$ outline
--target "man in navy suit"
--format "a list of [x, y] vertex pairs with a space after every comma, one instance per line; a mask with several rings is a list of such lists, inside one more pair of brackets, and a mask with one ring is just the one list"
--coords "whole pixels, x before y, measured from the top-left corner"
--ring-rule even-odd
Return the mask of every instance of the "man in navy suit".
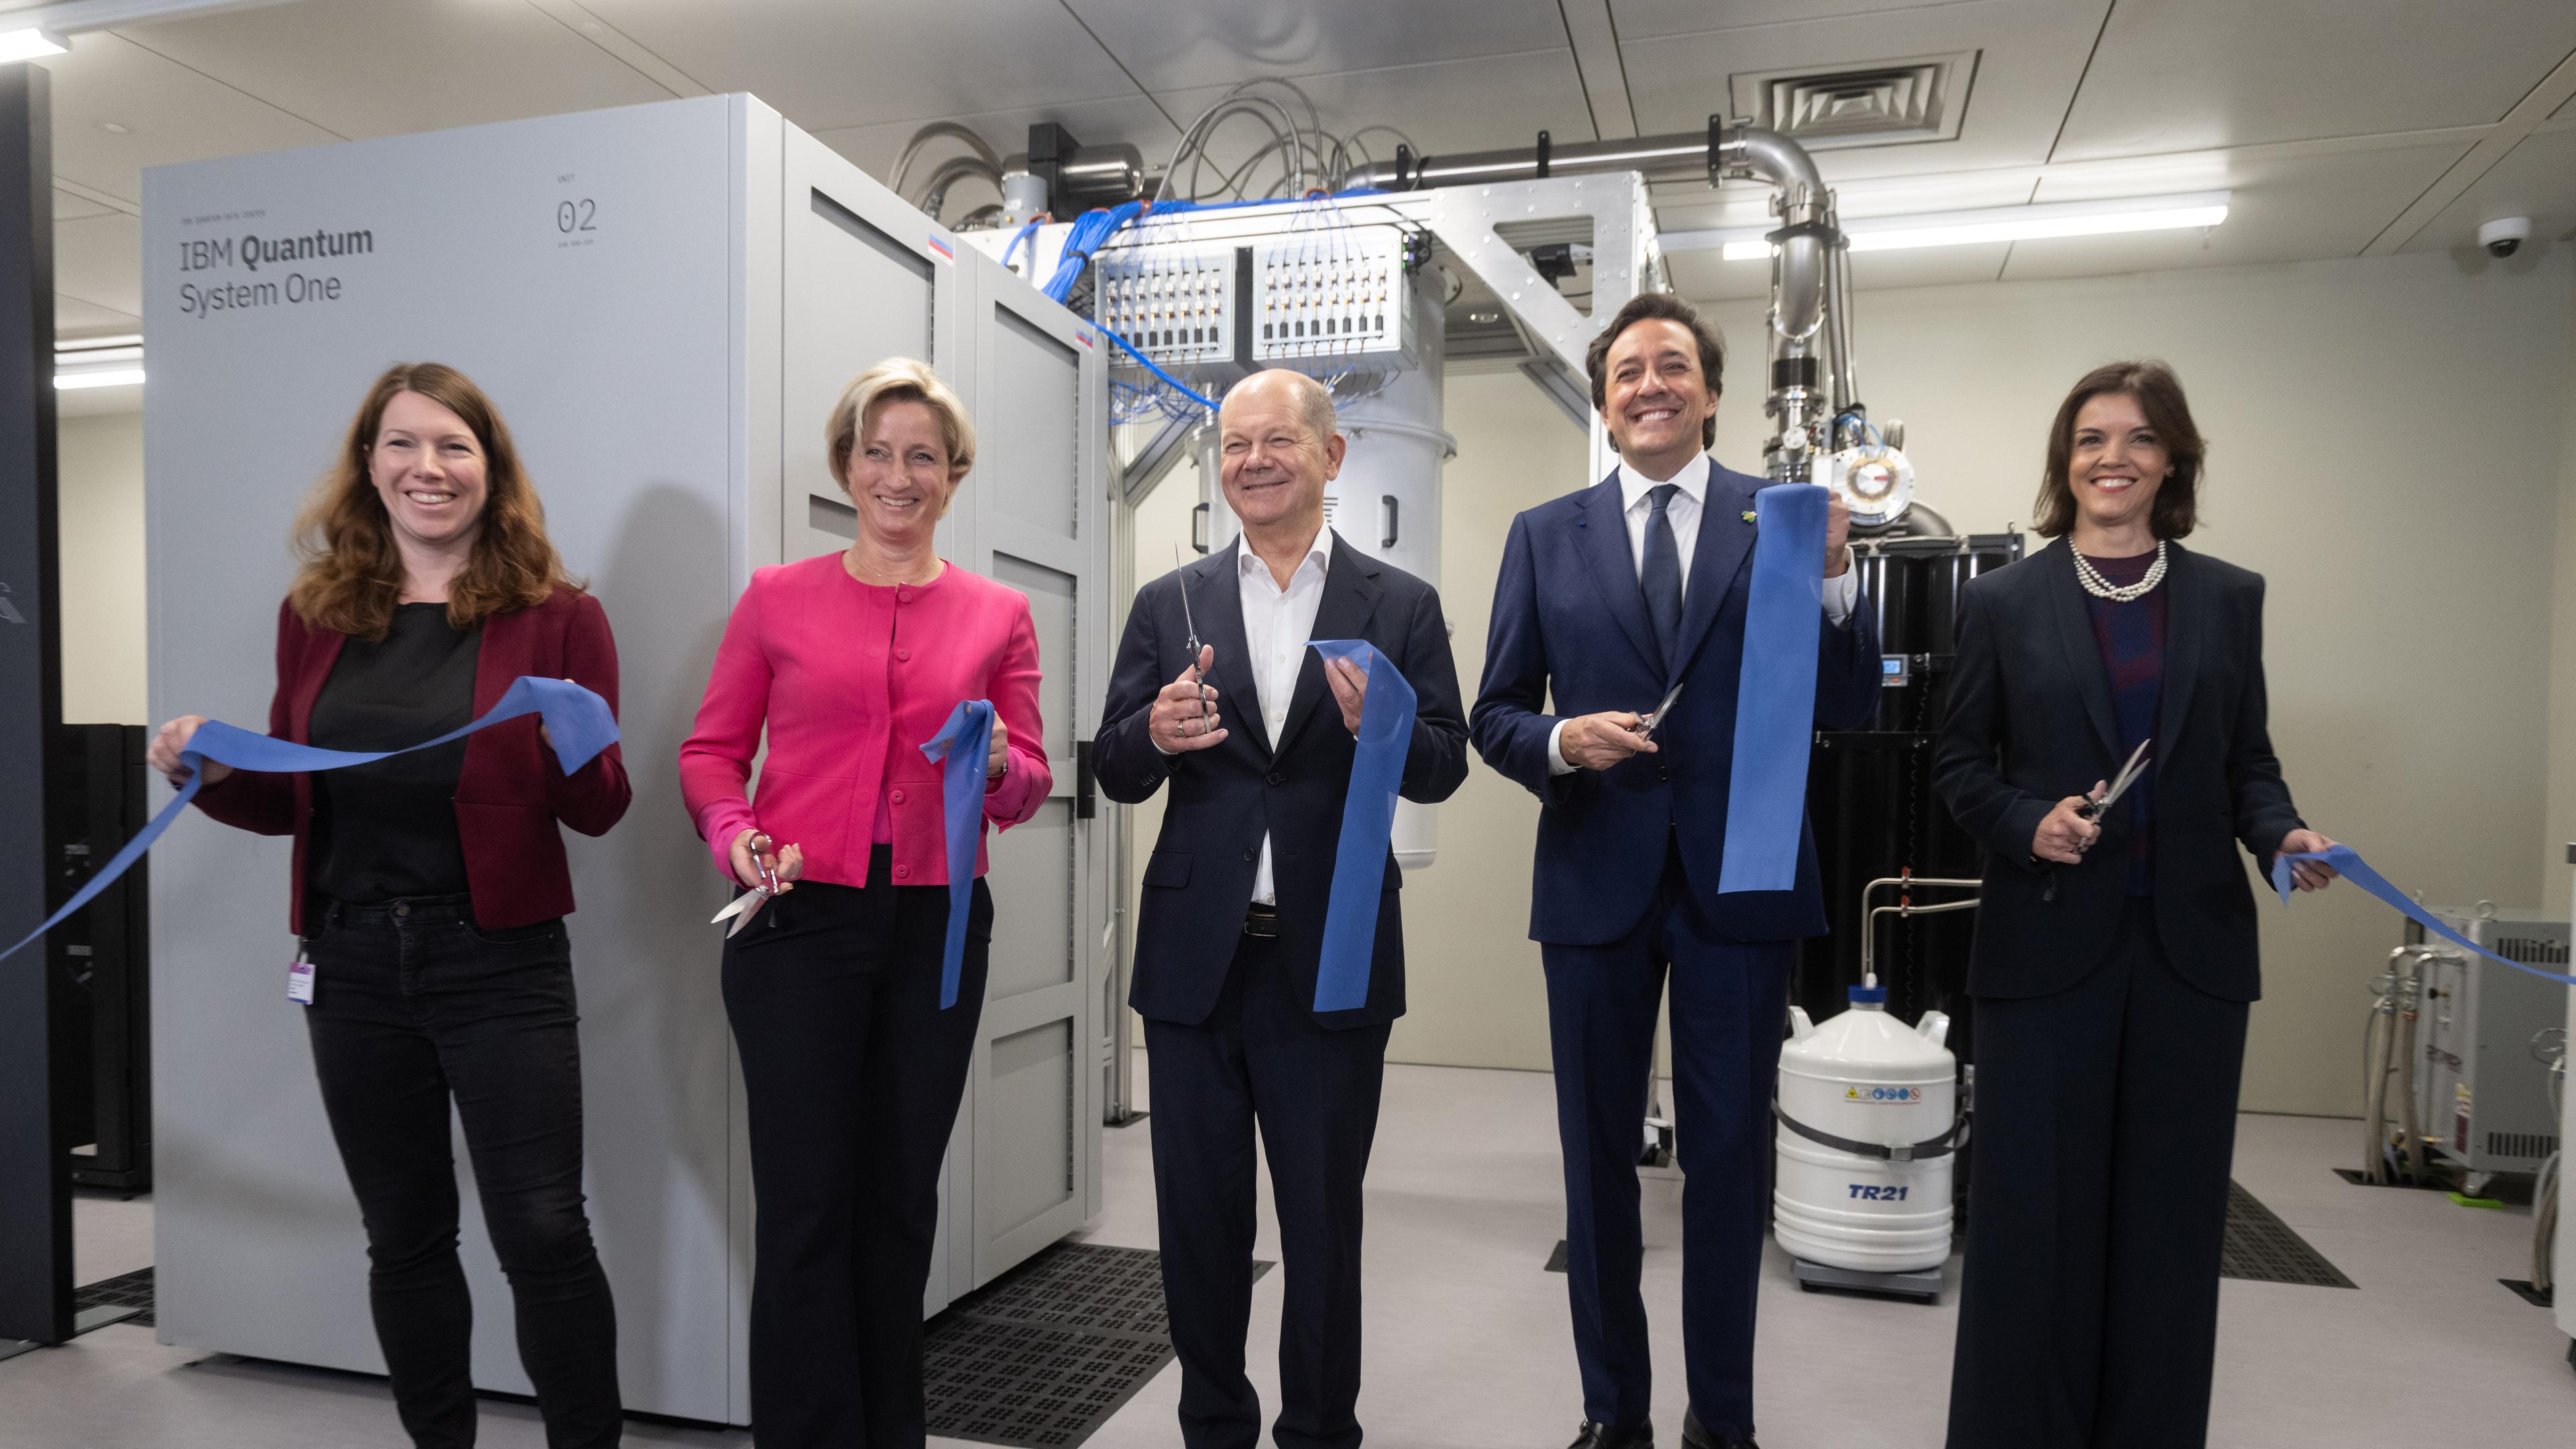
[[[1753, 1445], [1751, 1354], [1769, 1179], [1772, 1097], [1795, 940], [1826, 930], [1812, 837], [1803, 825], [1793, 889], [1719, 894], [1760, 480], [1716, 466], [1707, 456], [1720, 388], [1722, 342], [1686, 303], [1651, 293], [1627, 303], [1589, 348], [1590, 394], [1623, 461], [1605, 481], [1520, 514], [1501, 562], [1472, 740], [1488, 764], [1540, 796], [1531, 934], [1542, 946], [1567, 1197], [1567, 1280], [1586, 1412], [1575, 1449], [1646, 1449], [1652, 1442], [1647, 1324], [1640, 1289], [1639, 1155], [1657, 1009], [1669, 973], [1678, 1155], [1685, 1171], [1683, 1304], [1688, 1396], [1682, 1439], [1690, 1449]], [[1857, 728], [1873, 716], [1881, 677], [1875, 630], [1849, 567], [1847, 506], [1829, 502], [1815, 720], [1820, 727]], [[1649, 734], [1642, 720], [1677, 682], [1684, 691]]]
[[1144, 873], [1131, 1004], [1145, 1020], [1161, 1258], [1171, 1334], [1183, 1371], [1178, 1419], [1189, 1449], [1250, 1449], [1260, 1441], [1260, 1404], [1244, 1369], [1256, 1224], [1254, 1126], [1270, 1163], [1287, 1287], [1280, 1338], [1281, 1409], [1273, 1431], [1280, 1449], [1350, 1449], [1359, 1444], [1361, 1187], [1377, 1119], [1385, 1044], [1405, 1004], [1398, 868], [1390, 850], [1383, 868], [1366, 1000], [1355, 1010], [1314, 1010], [1323, 933], [1368, 678], [1347, 660], [1325, 666], [1308, 639], [1364, 639], [1396, 666], [1419, 698], [1399, 784], [1403, 798], [1434, 804], [1454, 793], [1469, 768], [1460, 692], [1439, 599], [1428, 583], [1354, 550], [1324, 524], [1324, 490], [1345, 454], [1328, 393], [1313, 378], [1274, 369], [1228, 391], [1218, 417], [1224, 496], [1244, 527], [1238, 544], [1153, 581], [1138, 591], [1115, 664], [1093, 757], [1098, 780], [1111, 800], [1138, 803], [1169, 781], [1167, 816]]

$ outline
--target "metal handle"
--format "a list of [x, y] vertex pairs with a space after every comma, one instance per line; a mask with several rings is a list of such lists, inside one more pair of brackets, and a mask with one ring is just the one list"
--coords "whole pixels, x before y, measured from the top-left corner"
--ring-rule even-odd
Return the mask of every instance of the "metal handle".
[[1094, 819], [1097, 813], [1096, 779], [1093, 766], [1093, 740], [1075, 741], [1075, 819], [1080, 820]]
[[1400, 508], [1398, 498], [1393, 495], [1382, 495], [1383, 535], [1380, 546], [1390, 548], [1397, 545], [1399, 534]]

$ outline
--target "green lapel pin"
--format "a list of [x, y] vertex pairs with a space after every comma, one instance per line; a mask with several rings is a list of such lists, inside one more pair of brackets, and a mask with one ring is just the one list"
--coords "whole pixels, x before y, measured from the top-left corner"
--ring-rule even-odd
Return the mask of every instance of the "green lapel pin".
[[1756, 521], [1756, 513], [1752, 510], [1746, 510], [1741, 515], [1742, 521], [1749, 524]]

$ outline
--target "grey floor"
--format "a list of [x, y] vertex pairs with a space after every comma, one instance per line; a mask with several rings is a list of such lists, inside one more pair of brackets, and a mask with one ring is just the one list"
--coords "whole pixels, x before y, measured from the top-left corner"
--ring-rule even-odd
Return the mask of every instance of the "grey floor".
[[[2539, 1445], [2576, 1443], [2576, 1379], [2551, 1319], [2495, 1282], [2528, 1274], [2529, 1213], [2459, 1209], [2437, 1194], [2349, 1188], [2331, 1173], [2351, 1155], [2352, 1123], [2249, 1115], [2241, 1120], [2235, 1175], [2359, 1285], [2356, 1291], [2226, 1282], [2211, 1442], [2220, 1446], [2415, 1446], [2438, 1441]], [[1541, 1271], [1562, 1224], [1549, 1078], [1534, 1073], [1393, 1067], [1369, 1182], [1367, 1376], [1360, 1417], [1373, 1443], [1557, 1449], [1580, 1418], [1561, 1277]], [[244, 1361], [155, 1343], [151, 1330], [118, 1325], [0, 1364], [0, 1449], [219, 1449], [255, 1445], [401, 1446], [380, 1381]], [[1799, 1293], [1775, 1247], [1760, 1320], [1761, 1439], [1773, 1449], [1939, 1445], [1955, 1309]], [[1661, 1375], [1654, 1414], [1671, 1444], [1682, 1416], [1678, 1295], [1680, 1180], [1666, 1173], [1647, 1181], [1647, 1293]], [[1108, 1133], [1106, 1209], [1086, 1235], [1097, 1243], [1149, 1247], [1155, 1243], [1148, 1139], [1142, 1126]], [[87, 1195], [79, 1204], [81, 1279], [90, 1282], [150, 1262], [149, 1205]], [[1167, 1367], [1090, 1442], [1102, 1449], [1174, 1445], [1178, 1371]], [[1250, 1361], [1267, 1405], [1275, 1407], [1276, 1322], [1284, 1278], [1272, 1272], [1257, 1284]], [[508, 1449], [544, 1443], [533, 1409], [487, 1402], [481, 1442]], [[634, 1424], [630, 1444], [747, 1445], [750, 1436]], [[1262, 1256], [1278, 1254], [1265, 1200]]]

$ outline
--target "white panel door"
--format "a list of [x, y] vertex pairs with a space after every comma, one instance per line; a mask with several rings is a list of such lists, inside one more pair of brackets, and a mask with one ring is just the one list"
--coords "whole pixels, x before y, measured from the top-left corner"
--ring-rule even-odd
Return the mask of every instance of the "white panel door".
[[1040, 700], [1054, 788], [1035, 816], [994, 841], [990, 882], [996, 905], [990, 981], [970, 1090], [973, 1189], [949, 1223], [953, 1237], [972, 1241], [972, 1283], [980, 1285], [1081, 1225], [1096, 1204], [1100, 1124], [1098, 980], [1109, 913], [1109, 838], [1087, 778], [1088, 751], [1106, 678], [1109, 510], [1105, 471], [1106, 373], [1095, 342], [1072, 314], [978, 252], [962, 270], [971, 276], [979, 459], [957, 511], [972, 517], [970, 566], [1029, 597], [1044, 673]]

